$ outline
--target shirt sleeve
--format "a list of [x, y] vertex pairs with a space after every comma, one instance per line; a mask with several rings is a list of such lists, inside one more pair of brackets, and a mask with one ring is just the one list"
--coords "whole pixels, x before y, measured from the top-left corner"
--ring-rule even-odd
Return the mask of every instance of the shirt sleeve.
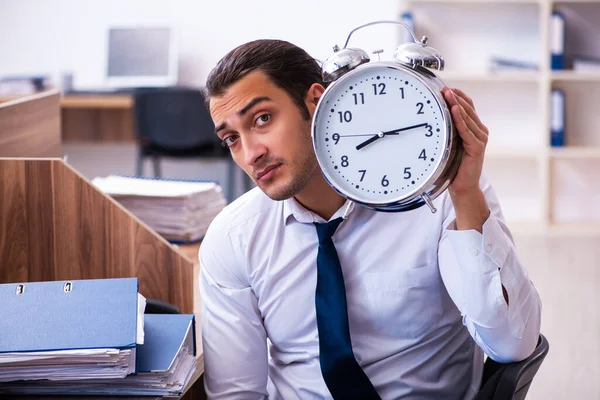
[[[439, 246], [438, 258], [441, 275], [449, 294], [460, 311], [465, 325], [473, 338], [489, 357], [498, 362], [505, 363], [523, 360], [531, 354], [537, 345], [540, 332], [541, 310], [541, 302], [538, 294], [526, 271], [519, 260], [512, 236], [505, 223], [497, 197], [492, 188], [483, 177], [481, 184], [490, 213], [481, 233], [475, 230], [466, 230], [460, 231], [455, 229], [455, 214], [449, 195], [445, 201], [445, 218]], [[502, 287], [507, 291], [508, 305], [504, 298]]]
[[200, 266], [200, 289], [203, 302], [202, 309], [202, 341], [204, 354], [205, 376], [205, 387], [208, 399], [263, 399], [267, 397], [268, 363], [266, 336], [258, 306], [257, 298], [243, 276], [244, 269], [235, 258], [236, 253], [230, 237], [218, 224], [213, 223], [202, 244], [199, 252]]

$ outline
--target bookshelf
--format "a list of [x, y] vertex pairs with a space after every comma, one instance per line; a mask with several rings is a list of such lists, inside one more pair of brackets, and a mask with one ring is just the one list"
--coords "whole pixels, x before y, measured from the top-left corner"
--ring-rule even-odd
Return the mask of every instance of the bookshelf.
[[[449, 86], [460, 88], [472, 97], [482, 120], [491, 131], [483, 171], [490, 179], [501, 201], [509, 227], [516, 234], [581, 235], [600, 236], [600, 213], [591, 208], [600, 198], [600, 186], [594, 172], [600, 169], [600, 113], [597, 106], [600, 102], [600, 72], [575, 72], [571, 70], [573, 57], [582, 55], [600, 58], [600, 0], [558, 1], [546, 0], [399, 0], [399, 15], [405, 11], [412, 11], [417, 37], [428, 36], [430, 45], [440, 50], [446, 61], [446, 70], [438, 74]], [[566, 71], [552, 71], [550, 67], [550, 43], [549, 30], [551, 15], [556, 10], [564, 14], [566, 22]], [[550, 95], [553, 88], [563, 89], [566, 100], [565, 147], [550, 147]], [[538, 71], [513, 71], [491, 72], [488, 61], [494, 56], [521, 60], [539, 65]]]

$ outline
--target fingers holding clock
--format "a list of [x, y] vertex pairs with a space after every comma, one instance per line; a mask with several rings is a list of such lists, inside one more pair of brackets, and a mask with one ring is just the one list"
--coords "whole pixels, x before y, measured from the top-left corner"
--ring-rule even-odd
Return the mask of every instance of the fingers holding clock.
[[471, 117], [477, 125], [481, 131], [487, 135], [489, 134], [487, 127], [483, 124], [478, 115], [475, 109], [472, 99], [465, 94], [460, 89], [454, 88], [452, 91], [457, 99], [459, 104], [463, 106], [469, 117]]
[[465, 144], [477, 144], [473, 140], [484, 146], [488, 143], [488, 129], [480, 120], [473, 106], [472, 100], [457, 89], [453, 89], [445, 88], [443, 93], [450, 107], [453, 118], [461, 136], [466, 142]]

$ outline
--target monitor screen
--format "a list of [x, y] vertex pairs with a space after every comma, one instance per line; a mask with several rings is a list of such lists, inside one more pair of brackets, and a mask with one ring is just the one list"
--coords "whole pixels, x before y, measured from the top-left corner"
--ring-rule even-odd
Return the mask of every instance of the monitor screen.
[[174, 46], [173, 33], [170, 28], [160, 27], [153, 28], [113, 28], [109, 29], [108, 46], [108, 57], [107, 80], [120, 85], [141, 86], [160, 86], [176, 83], [176, 52]]

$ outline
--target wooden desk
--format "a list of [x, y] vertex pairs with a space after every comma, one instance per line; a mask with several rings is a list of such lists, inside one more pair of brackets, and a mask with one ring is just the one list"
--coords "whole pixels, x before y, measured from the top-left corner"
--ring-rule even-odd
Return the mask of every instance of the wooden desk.
[[[0, 263], [11, 268], [0, 268], [0, 283], [134, 277], [138, 278], [140, 292], [147, 297], [167, 302], [176, 306], [184, 313], [195, 313], [199, 322], [201, 302], [198, 281], [199, 264], [197, 260], [198, 244], [176, 248], [115, 201], [100, 191], [84, 177], [59, 158], [45, 158], [55, 154], [48, 151], [48, 143], [60, 144], [59, 115], [61, 111], [60, 97], [56, 91], [21, 99], [0, 105], [0, 151], [0, 199]], [[204, 370], [199, 328], [197, 332], [198, 356], [198, 368], [184, 399], [205, 399], [202, 380], [197, 380]]]
[[[61, 99], [62, 142], [92, 141], [129, 143], [135, 141], [134, 130], [133, 107], [134, 101], [132, 95], [124, 94], [83, 94], [79, 95], [64, 95]], [[12, 100], [24, 96], [0, 96], [0, 102]]]
[[133, 96], [123, 94], [107, 94], [105, 95], [66, 95], [61, 99], [62, 137], [64, 142], [88, 141], [134, 142]]

